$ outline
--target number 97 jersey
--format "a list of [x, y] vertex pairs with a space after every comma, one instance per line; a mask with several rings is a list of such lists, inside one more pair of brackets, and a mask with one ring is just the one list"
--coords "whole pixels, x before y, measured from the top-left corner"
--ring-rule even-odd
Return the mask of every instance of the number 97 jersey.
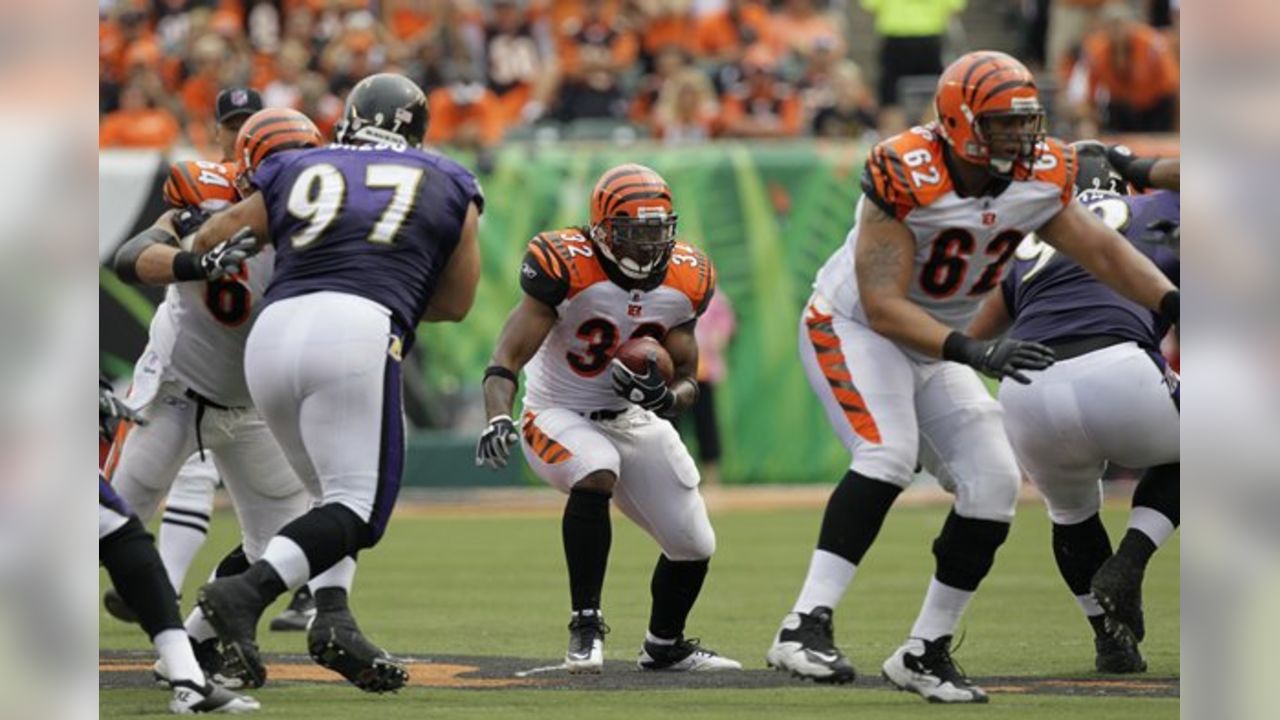
[[536, 411], [557, 407], [580, 412], [627, 409], [628, 402], [613, 392], [608, 367], [619, 345], [632, 338], [647, 336], [662, 340], [670, 329], [695, 320], [704, 312], [714, 292], [715, 271], [704, 252], [678, 241], [663, 279], [646, 288], [627, 289], [613, 280], [592, 243], [576, 228], [538, 234], [531, 242], [521, 268], [521, 286], [526, 294], [556, 310], [557, 319], [541, 347], [526, 367], [525, 408]]
[[[870, 202], [909, 228], [915, 238], [915, 251], [908, 297], [940, 322], [955, 329], [964, 329], [976, 313], [983, 296], [998, 286], [1023, 236], [1046, 223], [1073, 200], [1075, 171], [1074, 151], [1051, 137], [1041, 145], [1033, 176], [1026, 181], [993, 182], [989, 193], [971, 198], [958, 194], [944, 156], [945, 143], [933, 125], [916, 128], [878, 144], [871, 152], [862, 175], [862, 202]], [[814, 288], [830, 301], [837, 314], [864, 323], [866, 319], [859, 301], [854, 263], [859, 228], [855, 224], [846, 241], [820, 270]]]

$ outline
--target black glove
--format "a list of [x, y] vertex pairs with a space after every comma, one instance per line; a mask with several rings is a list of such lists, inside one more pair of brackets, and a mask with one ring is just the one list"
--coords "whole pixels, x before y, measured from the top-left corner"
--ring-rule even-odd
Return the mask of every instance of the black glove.
[[611, 363], [611, 378], [615, 393], [627, 400], [643, 408], [665, 416], [675, 404], [675, 396], [660, 373], [655, 358], [648, 358], [645, 374], [636, 374], [615, 358]]
[[1180, 252], [1180, 223], [1167, 219], [1163, 219], [1152, 222], [1145, 227], [1148, 233], [1143, 236], [1144, 241], [1167, 246], [1176, 252]]
[[1156, 162], [1157, 158], [1140, 158], [1133, 153], [1131, 149], [1123, 145], [1108, 145], [1107, 150], [1107, 160], [1121, 175], [1139, 191], [1145, 190], [1151, 186], [1151, 171]]
[[172, 220], [175, 229], [180, 237], [185, 237], [194, 233], [211, 217], [211, 214], [199, 208], [189, 208], [179, 212]]
[[249, 228], [245, 227], [238, 231], [231, 237], [215, 246], [199, 257], [198, 261], [201, 272], [206, 280], [216, 280], [226, 276], [239, 273], [245, 260], [258, 252], [256, 239]]
[[497, 469], [506, 466], [511, 449], [520, 441], [513, 421], [508, 415], [500, 415], [491, 419], [488, 425], [477, 442], [475, 463], [477, 467], [486, 466], [492, 469]]
[[1044, 370], [1055, 362], [1054, 350], [1038, 343], [1005, 338], [988, 341], [979, 341], [956, 331], [947, 336], [943, 349], [943, 358], [966, 364], [982, 373], [998, 380], [1008, 376], [1021, 384], [1030, 384], [1030, 380], [1021, 370]]

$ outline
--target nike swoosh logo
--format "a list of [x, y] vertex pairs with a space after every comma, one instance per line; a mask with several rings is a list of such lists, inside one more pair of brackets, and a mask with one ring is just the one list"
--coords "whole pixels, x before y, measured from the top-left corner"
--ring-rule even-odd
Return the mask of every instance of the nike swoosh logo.
[[808, 657], [824, 663], [833, 663], [837, 661], [838, 657], [836, 653], [825, 654], [810, 650], [806, 650], [805, 652]]

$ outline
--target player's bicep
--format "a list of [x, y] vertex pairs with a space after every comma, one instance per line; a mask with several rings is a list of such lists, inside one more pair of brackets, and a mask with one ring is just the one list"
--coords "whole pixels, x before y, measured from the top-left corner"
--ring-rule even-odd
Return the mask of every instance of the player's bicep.
[[268, 216], [265, 201], [261, 192], [256, 192], [229, 208], [212, 216], [194, 235], [192, 242], [193, 252], [202, 253], [228, 239], [242, 228], [248, 227], [256, 239], [259, 246], [266, 244], [269, 240]]
[[698, 361], [698, 347], [695, 334], [696, 320], [684, 323], [673, 328], [668, 332], [662, 343], [672, 358], [676, 378], [687, 377], [692, 378], [696, 376]]
[[855, 255], [855, 268], [860, 294], [864, 301], [875, 302], [882, 299], [907, 296], [913, 263], [914, 237], [907, 227], [874, 203], [864, 203], [858, 223], [858, 234]]

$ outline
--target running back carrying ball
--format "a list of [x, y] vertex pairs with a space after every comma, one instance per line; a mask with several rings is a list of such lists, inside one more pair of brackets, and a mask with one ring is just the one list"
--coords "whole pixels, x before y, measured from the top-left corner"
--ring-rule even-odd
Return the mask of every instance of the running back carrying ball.
[[649, 359], [653, 359], [656, 363], [658, 369], [664, 380], [669, 383], [674, 376], [674, 364], [670, 355], [660, 342], [650, 337], [643, 336], [628, 340], [619, 347], [614, 357], [634, 373], [642, 375], [647, 371]]

